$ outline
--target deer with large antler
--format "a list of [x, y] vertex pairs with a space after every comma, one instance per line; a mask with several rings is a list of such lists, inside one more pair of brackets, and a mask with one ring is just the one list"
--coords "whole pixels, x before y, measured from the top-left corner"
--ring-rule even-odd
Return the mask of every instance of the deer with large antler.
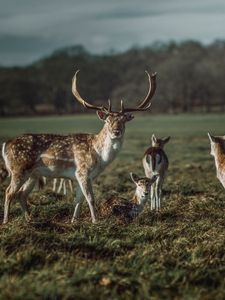
[[81, 97], [77, 89], [77, 71], [74, 76], [72, 82], [72, 92], [75, 97], [85, 108], [89, 109], [96, 110], [99, 118], [106, 123], [98, 134], [88, 134], [84, 133], [67, 135], [45, 134], [26, 134], [13, 139], [4, 144], [2, 153], [8, 170], [11, 176], [11, 181], [6, 191], [4, 209], [4, 224], [8, 222], [8, 218], [11, 201], [16, 198], [19, 200], [27, 220], [31, 219], [27, 201], [27, 197], [34, 187], [37, 180], [40, 176], [55, 178], [61, 178], [76, 179], [78, 183], [76, 192], [75, 207], [72, 222], [79, 217], [81, 204], [83, 195], [88, 203], [91, 214], [92, 222], [96, 223], [96, 214], [94, 206], [94, 196], [92, 188], [92, 182], [106, 167], [110, 163], [115, 159], [122, 146], [125, 129], [125, 123], [133, 119], [132, 112], [139, 111], [146, 111], [151, 105], [150, 101], [155, 92], [156, 86], [156, 74], [151, 75], [147, 72], [149, 83], [149, 87], [147, 95], [136, 108], [125, 108], [122, 100], [120, 111], [112, 111], [110, 100], [107, 107], [94, 105], [89, 103]]

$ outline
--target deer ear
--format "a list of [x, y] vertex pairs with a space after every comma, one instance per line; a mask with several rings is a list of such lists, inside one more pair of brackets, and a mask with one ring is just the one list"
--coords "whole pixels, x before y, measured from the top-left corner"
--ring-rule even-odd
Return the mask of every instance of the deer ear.
[[134, 117], [131, 113], [126, 113], [125, 112], [124, 117], [126, 121], [131, 121]]
[[171, 137], [169, 136], [163, 139], [164, 144], [168, 143]]
[[151, 139], [152, 143], [156, 143], [157, 140], [154, 134], [153, 133]]
[[130, 176], [133, 182], [136, 184], [136, 182], [137, 182], [139, 178], [138, 175], [134, 174], [135, 173], [130, 173]]
[[100, 120], [105, 121], [108, 115], [108, 114], [103, 111], [99, 110], [97, 112], [96, 110], [97, 116], [98, 116]]
[[208, 138], [209, 136], [210, 141], [215, 143], [216, 141], [216, 137], [212, 135], [211, 136], [209, 132], [208, 134]]

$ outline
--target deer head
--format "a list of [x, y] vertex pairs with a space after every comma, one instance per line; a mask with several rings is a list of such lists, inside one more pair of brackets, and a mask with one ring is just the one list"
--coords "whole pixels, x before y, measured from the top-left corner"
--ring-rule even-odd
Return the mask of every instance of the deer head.
[[154, 94], [156, 89], [156, 73], [151, 75], [146, 71], [147, 77], [148, 75], [149, 87], [148, 92], [146, 96], [140, 103], [137, 107], [133, 108], [125, 108], [122, 99], [121, 102], [121, 106], [120, 111], [112, 111], [111, 104], [110, 100], [108, 100], [108, 107], [102, 105], [102, 106], [93, 105], [89, 103], [81, 97], [77, 89], [77, 77], [79, 70], [75, 72], [72, 82], [72, 92], [75, 97], [85, 108], [89, 109], [96, 110], [98, 116], [100, 120], [104, 121], [109, 134], [111, 139], [115, 139], [119, 138], [123, 135], [125, 128], [125, 123], [132, 120], [135, 117], [130, 113], [137, 111], [146, 111], [151, 105], [150, 101]]
[[151, 185], [155, 182], [158, 177], [158, 174], [154, 174], [151, 178], [144, 177], [140, 177], [137, 175], [133, 173], [130, 173], [130, 176], [133, 182], [135, 183], [136, 187], [136, 198], [138, 202], [138, 204], [143, 205], [145, 204], [149, 197]]
[[222, 149], [225, 153], [225, 136], [214, 136], [209, 133], [208, 132], [209, 141], [210, 139], [211, 149], [211, 153], [209, 153], [213, 156], [216, 156], [217, 154], [217, 150], [220, 149], [218, 150]]
[[159, 139], [161, 138], [156, 138], [156, 137], [153, 133], [151, 140], [152, 142], [152, 146], [155, 147], [162, 148], [163, 150], [164, 145], [169, 142], [170, 138], [170, 136], [166, 137], [167, 138], [163, 138]]

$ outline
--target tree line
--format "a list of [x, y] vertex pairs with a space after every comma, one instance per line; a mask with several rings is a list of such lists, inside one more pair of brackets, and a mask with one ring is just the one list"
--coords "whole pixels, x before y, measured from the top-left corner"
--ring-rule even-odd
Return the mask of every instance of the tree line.
[[76, 70], [80, 70], [78, 78], [78, 87], [82, 97], [87, 99], [91, 103], [99, 104], [106, 103], [109, 97], [116, 109], [123, 98], [125, 105], [134, 105], [145, 96], [147, 89], [147, 78], [144, 70], [151, 72], [157, 71], [157, 90], [151, 112], [168, 112], [172, 113], [185, 112], [225, 112], [225, 86], [224, 82], [225, 76], [225, 41], [217, 41], [207, 46], [193, 40], [180, 43], [157, 43], [145, 48], [134, 48], [122, 53], [109, 53], [102, 55], [93, 55], [81, 46], [68, 47], [54, 52], [51, 56], [42, 59], [26, 67], [0, 67], [0, 84], [1, 88], [0, 99], [0, 116], [16, 115], [59, 114], [81, 113], [86, 111], [73, 97], [71, 91], [71, 80]]

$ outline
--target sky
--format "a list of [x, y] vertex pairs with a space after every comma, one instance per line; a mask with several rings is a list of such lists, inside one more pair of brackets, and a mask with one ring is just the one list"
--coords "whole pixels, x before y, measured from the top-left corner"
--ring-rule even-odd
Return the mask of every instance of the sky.
[[0, 0], [0, 66], [26, 65], [51, 54], [54, 50], [75, 45], [82, 45], [91, 53], [99, 54], [113, 50], [119, 52], [124, 51], [134, 46], [147, 46], [157, 41], [165, 42], [172, 41], [182, 41], [187, 39], [196, 40], [206, 44], [210, 43], [217, 39], [225, 39], [225, 0], [219, 0], [110, 0]]

